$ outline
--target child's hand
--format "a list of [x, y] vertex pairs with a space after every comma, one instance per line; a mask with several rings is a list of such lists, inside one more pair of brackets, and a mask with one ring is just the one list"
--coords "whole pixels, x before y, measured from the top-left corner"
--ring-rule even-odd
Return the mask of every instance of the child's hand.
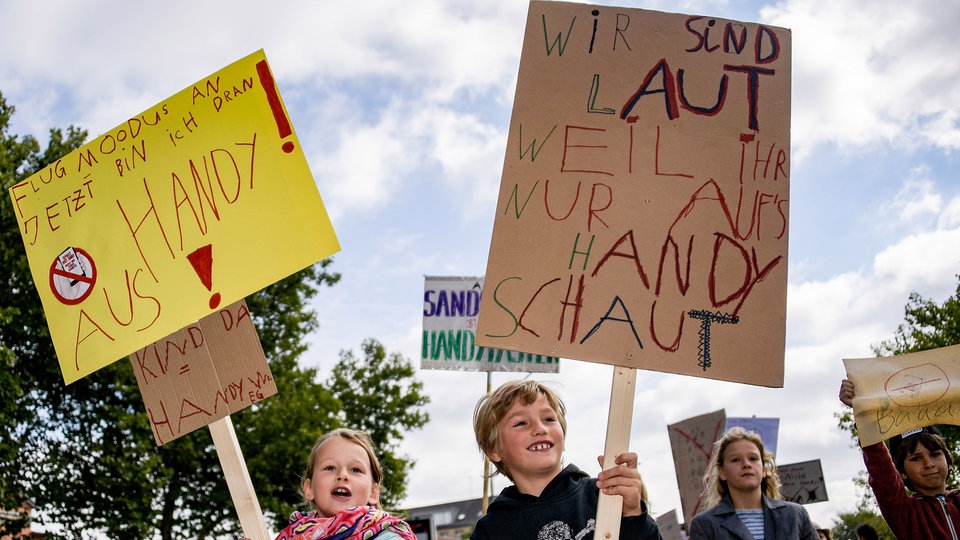
[[[605, 495], [619, 495], [623, 498], [622, 512], [623, 516], [638, 516], [643, 514], [643, 509], [641, 504], [642, 492], [642, 484], [637, 466], [638, 458], [637, 454], [632, 452], [616, 455], [615, 466], [599, 473], [597, 485]], [[599, 456], [598, 460], [603, 466], [603, 456]]]
[[846, 405], [852, 407], [852, 402], [855, 396], [855, 390], [854, 383], [848, 379], [843, 379], [840, 386], [839, 397], [840, 401]]

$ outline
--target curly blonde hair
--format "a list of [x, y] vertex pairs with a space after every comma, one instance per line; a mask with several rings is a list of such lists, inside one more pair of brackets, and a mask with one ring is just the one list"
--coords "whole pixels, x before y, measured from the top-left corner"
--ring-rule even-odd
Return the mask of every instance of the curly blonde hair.
[[719, 470], [723, 465], [724, 453], [732, 443], [743, 440], [751, 442], [757, 446], [762, 459], [765, 476], [761, 482], [761, 493], [772, 499], [780, 499], [780, 483], [773, 454], [765, 450], [761, 437], [756, 433], [738, 426], [728, 429], [721, 438], [714, 443], [713, 448], [703, 479], [704, 488], [702, 497], [703, 509], [707, 510], [718, 505], [729, 492], [727, 482], [719, 478]]

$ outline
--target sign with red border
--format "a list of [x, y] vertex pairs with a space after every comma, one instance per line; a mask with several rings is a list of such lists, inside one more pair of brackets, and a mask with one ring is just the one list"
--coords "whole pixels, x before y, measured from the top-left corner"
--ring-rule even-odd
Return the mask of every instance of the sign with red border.
[[55, 298], [60, 302], [67, 305], [74, 305], [83, 302], [91, 293], [96, 282], [97, 274], [96, 267], [90, 255], [80, 248], [69, 247], [62, 252], [58, 256], [52, 263], [49, 274], [49, 280], [51, 289]]

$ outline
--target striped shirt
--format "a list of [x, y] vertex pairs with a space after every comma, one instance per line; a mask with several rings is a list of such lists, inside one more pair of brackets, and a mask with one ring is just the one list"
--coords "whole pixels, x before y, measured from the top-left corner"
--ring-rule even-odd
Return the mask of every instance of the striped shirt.
[[764, 540], [764, 517], [762, 508], [756, 509], [737, 509], [736, 513], [739, 518], [744, 524], [755, 540]]

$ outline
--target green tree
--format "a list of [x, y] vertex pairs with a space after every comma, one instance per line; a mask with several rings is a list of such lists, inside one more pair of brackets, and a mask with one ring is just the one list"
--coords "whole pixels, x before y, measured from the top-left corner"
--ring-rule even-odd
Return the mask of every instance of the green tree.
[[394, 507], [403, 499], [406, 491], [406, 477], [414, 462], [411, 458], [400, 454], [398, 443], [408, 431], [422, 427], [430, 418], [422, 409], [430, 400], [423, 392], [422, 382], [412, 380], [415, 372], [412, 364], [398, 353], [388, 355], [382, 345], [374, 339], [367, 339], [362, 344], [363, 358], [357, 358], [352, 351], [342, 351], [331, 376], [324, 385], [329, 391], [336, 394], [343, 405], [339, 418], [345, 426], [364, 430], [370, 433], [384, 470], [384, 491], [381, 502], [384, 507]]
[[[118, 539], [239, 537], [240, 528], [208, 429], [198, 430], [158, 448], [155, 443], [130, 362], [122, 359], [70, 385], [64, 385], [40, 301], [34, 285], [19, 230], [15, 209], [6, 190], [83, 144], [87, 132], [70, 126], [65, 132], [53, 128], [45, 150], [32, 136], [16, 137], [8, 132], [13, 110], [0, 93], [0, 180], [4, 193], [0, 201], [0, 276], [5, 280], [0, 292], [0, 507], [17, 508], [22, 500], [29, 499], [47, 522], [56, 526], [50, 537], [85, 538], [98, 534]], [[297, 361], [306, 349], [303, 338], [319, 324], [309, 302], [322, 285], [334, 285], [341, 277], [328, 269], [332, 261], [328, 259], [267, 287], [246, 299], [278, 389], [278, 395], [231, 416], [262, 508], [268, 516], [282, 523], [291, 509], [300, 503], [299, 485], [307, 453], [318, 434], [340, 424], [345, 417], [338, 395], [318, 382], [316, 370], [300, 368]], [[0, 523], [0, 533], [19, 530], [19, 524]], [[373, 390], [379, 383], [371, 373], [363, 372]], [[390, 433], [387, 448], [404, 435]], [[383, 412], [389, 426], [391, 412]]]
[[861, 509], [854, 513], [844, 513], [839, 515], [834, 521], [834, 526], [830, 529], [834, 540], [859, 540], [855, 530], [860, 524], [865, 523], [872, 525], [877, 532], [879, 540], [897, 540], [890, 530], [886, 523], [880, 515], [872, 511], [864, 509]]
[[[893, 338], [871, 347], [877, 357], [903, 354], [960, 344], [960, 275], [958, 275], [958, 285], [953, 295], [940, 304], [915, 292], [911, 293], [905, 308], [905, 321], [899, 325]], [[960, 427], [945, 425], [938, 426], [954, 456], [960, 456]], [[849, 432], [854, 445], [858, 445], [855, 421], [852, 410], [846, 409], [837, 415], [840, 428]], [[948, 489], [960, 488], [955, 467], [948, 478]], [[872, 493], [867, 489], [862, 491], [860, 505], [861, 509], [872, 501]], [[860, 479], [860, 485], [864, 486], [864, 481]]]

